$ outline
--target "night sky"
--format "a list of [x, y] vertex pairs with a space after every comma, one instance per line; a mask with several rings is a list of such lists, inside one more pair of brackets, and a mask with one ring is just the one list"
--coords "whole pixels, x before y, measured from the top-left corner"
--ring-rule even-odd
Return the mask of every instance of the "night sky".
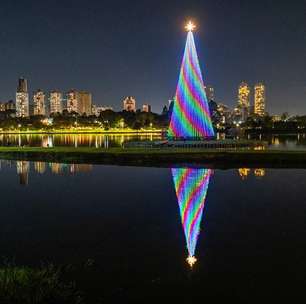
[[40, 88], [46, 91], [57, 89], [65, 92], [71, 88], [92, 91], [95, 104], [112, 106], [117, 110], [121, 109], [121, 100], [128, 95], [135, 96], [139, 107], [144, 103], [151, 103], [154, 111], [160, 112], [163, 106], [174, 94], [185, 41], [184, 22], [190, 18], [194, 20], [198, 26], [195, 36], [205, 83], [215, 87], [217, 101], [233, 106], [236, 102], [237, 88], [242, 79], [252, 85], [259, 81], [265, 82], [267, 89], [267, 109], [272, 114], [285, 112], [306, 114], [306, 0], [283, 1], [267, 0], [248, 1], [244, 0], [156, 1], [123, 1], [67, 0], [40, 1], [0, 0], [0, 101], [14, 98], [18, 77], [23, 76], [28, 79], [30, 92]]

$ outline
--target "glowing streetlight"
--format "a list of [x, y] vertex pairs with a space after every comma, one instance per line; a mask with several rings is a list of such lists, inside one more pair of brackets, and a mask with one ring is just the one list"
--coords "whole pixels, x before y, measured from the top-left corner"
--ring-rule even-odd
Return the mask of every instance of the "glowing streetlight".
[[191, 21], [189, 21], [185, 27], [185, 29], [189, 32], [191, 32], [195, 30], [196, 29], [196, 25]]

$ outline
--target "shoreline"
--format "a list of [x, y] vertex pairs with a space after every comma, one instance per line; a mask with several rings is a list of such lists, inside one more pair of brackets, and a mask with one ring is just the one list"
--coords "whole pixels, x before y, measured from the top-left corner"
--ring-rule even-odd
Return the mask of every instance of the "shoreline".
[[44, 135], [61, 134], [65, 135], [69, 134], [73, 135], [82, 134], [86, 134], [90, 135], [91, 134], [112, 135], [147, 135], [145, 134], [152, 135], [150, 134], [157, 135], [162, 135], [164, 131], [159, 129], [155, 130], [125, 130], [127, 131], [121, 130], [97, 130], [99, 129], [93, 130], [67, 130], [63, 129], [65, 130], [40, 130], [34, 131], [36, 130], [26, 131], [15, 130], [7, 131], [0, 131], [0, 135]]
[[62, 163], [96, 164], [145, 167], [184, 167], [188, 166], [213, 168], [218, 169], [243, 168], [306, 168], [306, 151], [302, 151], [266, 150], [262, 151], [246, 150], [216, 150], [194, 149], [180, 149], [170, 148], [156, 149], [152, 148], [140, 149], [133, 149], [111, 148], [107, 149], [83, 147], [57, 147], [53, 148], [31, 147], [0, 147], [0, 159], [6, 160], [51, 162]]

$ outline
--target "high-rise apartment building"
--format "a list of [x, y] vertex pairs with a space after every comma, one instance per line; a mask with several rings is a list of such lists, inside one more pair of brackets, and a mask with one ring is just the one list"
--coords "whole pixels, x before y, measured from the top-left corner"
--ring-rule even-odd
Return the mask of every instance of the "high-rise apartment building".
[[18, 85], [16, 95], [16, 116], [19, 117], [28, 117], [29, 115], [29, 96], [27, 86], [27, 80], [23, 78], [20, 78], [18, 82]]
[[74, 112], [78, 113], [78, 92], [74, 90], [72, 90], [67, 93], [67, 109], [69, 113]]
[[260, 116], [265, 116], [266, 98], [265, 90], [266, 92], [265, 86], [263, 83], [259, 83], [255, 85], [254, 105], [254, 113]]
[[123, 110], [130, 112], [136, 112], [136, 102], [135, 98], [134, 98], [130, 96], [126, 97], [123, 101]]
[[33, 99], [33, 111], [34, 115], [46, 115], [45, 97], [45, 95], [43, 91], [41, 90], [36, 90], [38, 91], [34, 92]]
[[78, 103], [77, 101], [78, 107], [78, 112], [81, 116], [82, 115], [85, 113], [87, 115], [91, 115], [92, 113], [92, 94], [88, 92], [83, 91], [79, 91], [77, 95]]
[[242, 108], [246, 108], [249, 109], [250, 107], [250, 95], [251, 91], [249, 86], [247, 83], [243, 82], [242, 82], [239, 87], [238, 92], [238, 107]]
[[214, 89], [212, 86], [205, 86], [205, 91], [207, 98], [208, 101], [213, 101], [215, 100]]
[[61, 92], [56, 91], [52, 91], [51, 90], [49, 99], [50, 105], [50, 114], [55, 113], [62, 113], [63, 109], [62, 101], [63, 97]]
[[240, 113], [239, 115], [240, 115], [242, 121], [246, 121], [250, 113], [250, 102], [251, 90], [248, 84], [244, 82], [242, 82], [239, 87], [238, 92], [238, 106], [237, 108]]

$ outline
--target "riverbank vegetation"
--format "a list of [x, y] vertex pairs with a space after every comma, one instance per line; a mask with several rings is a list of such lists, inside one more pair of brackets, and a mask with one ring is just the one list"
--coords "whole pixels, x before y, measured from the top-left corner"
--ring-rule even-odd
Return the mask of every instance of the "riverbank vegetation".
[[19, 267], [13, 264], [5, 263], [0, 269], [0, 303], [7, 304], [36, 304], [40, 303], [53, 304], [62, 304], [66, 303], [71, 304], [76, 304], [81, 303], [81, 295], [76, 289], [74, 282], [65, 282], [64, 278], [65, 269], [57, 267], [51, 264], [42, 266], [37, 268], [25, 267], [23, 266]]

